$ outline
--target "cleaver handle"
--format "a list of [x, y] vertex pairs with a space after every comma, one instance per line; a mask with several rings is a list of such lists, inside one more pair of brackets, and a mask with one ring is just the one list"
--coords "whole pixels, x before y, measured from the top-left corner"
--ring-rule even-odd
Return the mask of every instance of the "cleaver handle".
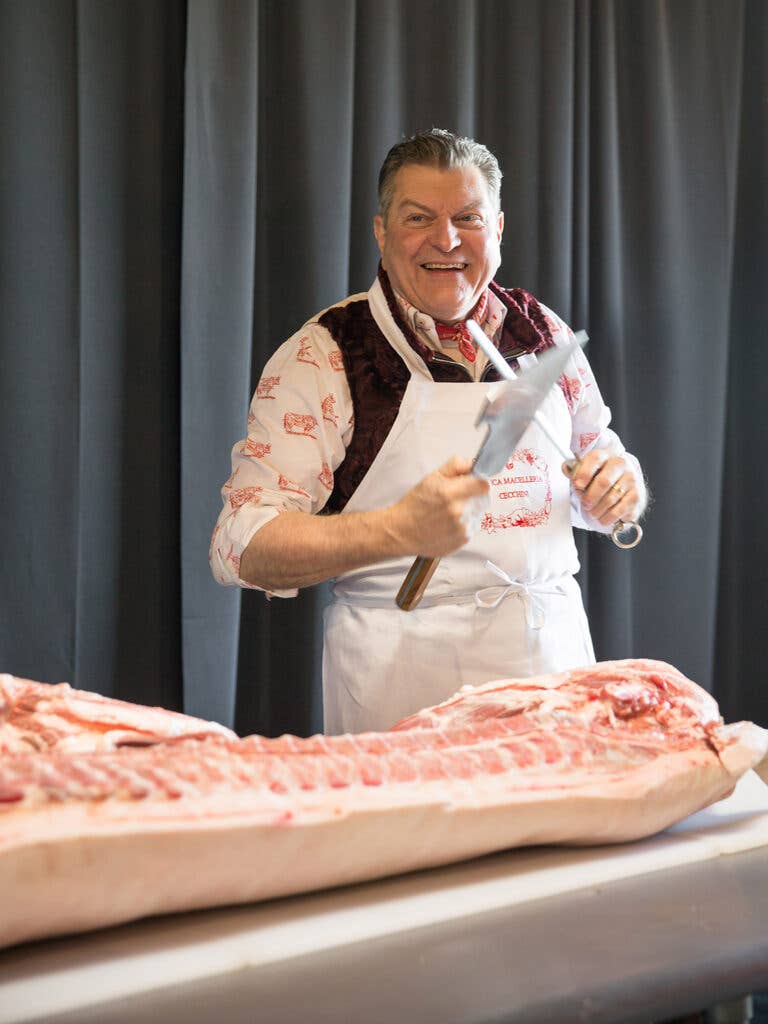
[[426, 588], [439, 563], [440, 559], [417, 556], [413, 562], [396, 596], [396, 604], [401, 610], [410, 611], [420, 603]]
[[[433, 557], [417, 556], [414, 560], [402, 583], [395, 600], [397, 606], [404, 611], [413, 610], [419, 604], [430, 581], [440, 561], [440, 557]], [[472, 466], [478, 461], [476, 456]]]

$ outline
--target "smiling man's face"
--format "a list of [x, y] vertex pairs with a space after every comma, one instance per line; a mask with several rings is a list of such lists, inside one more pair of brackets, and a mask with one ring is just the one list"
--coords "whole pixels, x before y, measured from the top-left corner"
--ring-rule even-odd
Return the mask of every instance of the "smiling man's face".
[[414, 306], [440, 322], [449, 324], [468, 318], [500, 264], [500, 244], [503, 227], [503, 214], [496, 211], [482, 172], [474, 166], [445, 169], [408, 163], [395, 174], [392, 201], [385, 221], [378, 214], [374, 219], [374, 231], [382, 256], [382, 263], [395, 290]]

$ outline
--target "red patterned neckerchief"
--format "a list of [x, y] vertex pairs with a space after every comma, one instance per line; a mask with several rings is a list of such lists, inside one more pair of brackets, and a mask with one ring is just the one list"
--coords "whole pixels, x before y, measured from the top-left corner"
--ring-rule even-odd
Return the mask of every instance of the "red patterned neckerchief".
[[[443, 324], [435, 321], [435, 327], [438, 337], [442, 341], [451, 341], [455, 343], [464, 358], [468, 361], [474, 363], [476, 359], [476, 350], [470, 334], [464, 321], [449, 325]], [[487, 317], [488, 303], [488, 289], [486, 289], [477, 304], [471, 316], [481, 327]]]

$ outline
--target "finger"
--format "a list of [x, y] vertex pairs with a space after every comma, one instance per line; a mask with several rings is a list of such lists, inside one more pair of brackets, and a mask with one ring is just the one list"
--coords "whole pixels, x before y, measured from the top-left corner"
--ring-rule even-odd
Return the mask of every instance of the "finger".
[[595, 518], [599, 519], [608, 513], [617, 503], [621, 501], [629, 488], [629, 481], [622, 482], [622, 473], [618, 473], [611, 475], [604, 475], [593, 483], [585, 496], [585, 506]]
[[638, 499], [638, 495], [634, 479], [631, 473], [625, 471], [611, 486], [605, 495], [592, 509], [592, 515], [605, 526], [609, 525], [626, 516], [630, 518]]
[[445, 464], [439, 468], [438, 472], [445, 477], [452, 477], [463, 476], [469, 474], [473, 465], [472, 461], [458, 456], [454, 454]]
[[629, 492], [627, 496], [615, 505], [610, 508], [606, 513], [599, 517], [598, 522], [605, 527], [611, 527], [620, 521], [625, 523], [634, 522], [636, 518], [635, 510], [637, 506], [637, 495], [635, 491]]
[[569, 474], [566, 468], [567, 464], [564, 464], [564, 472], [571, 477], [574, 488], [577, 492], [586, 492], [593, 480], [609, 459], [608, 453], [603, 450], [592, 450], [579, 461], [573, 474]]
[[447, 499], [463, 501], [487, 493], [491, 487], [488, 480], [482, 477], [476, 477], [468, 474], [449, 479], [444, 481], [441, 488]]
[[[581, 498], [583, 507], [599, 518], [611, 504], [613, 504], [618, 496], [616, 492], [611, 493], [611, 488], [615, 486], [625, 472], [625, 465], [622, 459], [617, 457], [607, 459], [599, 468], [583, 492]], [[623, 486], [626, 491], [628, 483]]]

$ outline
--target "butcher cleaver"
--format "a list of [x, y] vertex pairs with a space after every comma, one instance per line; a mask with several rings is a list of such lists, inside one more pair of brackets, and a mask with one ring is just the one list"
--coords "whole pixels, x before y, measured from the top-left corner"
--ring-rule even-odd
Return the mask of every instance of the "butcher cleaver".
[[[574, 341], [566, 347], [551, 348], [537, 356], [537, 363], [502, 386], [494, 398], [485, 405], [476, 422], [476, 426], [487, 426], [486, 435], [474, 459], [471, 474], [477, 477], [490, 478], [502, 469], [530, 424], [536, 417], [537, 410], [561, 374], [572, 355], [587, 339], [585, 332], [579, 332]], [[402, 610], [409, 611], [418, 605], [440, 559], [418, 556], [414, 561], [396, 597], [396, 603]], [[513, 375], [511, 369], [504, 363], [505, 376]]]

